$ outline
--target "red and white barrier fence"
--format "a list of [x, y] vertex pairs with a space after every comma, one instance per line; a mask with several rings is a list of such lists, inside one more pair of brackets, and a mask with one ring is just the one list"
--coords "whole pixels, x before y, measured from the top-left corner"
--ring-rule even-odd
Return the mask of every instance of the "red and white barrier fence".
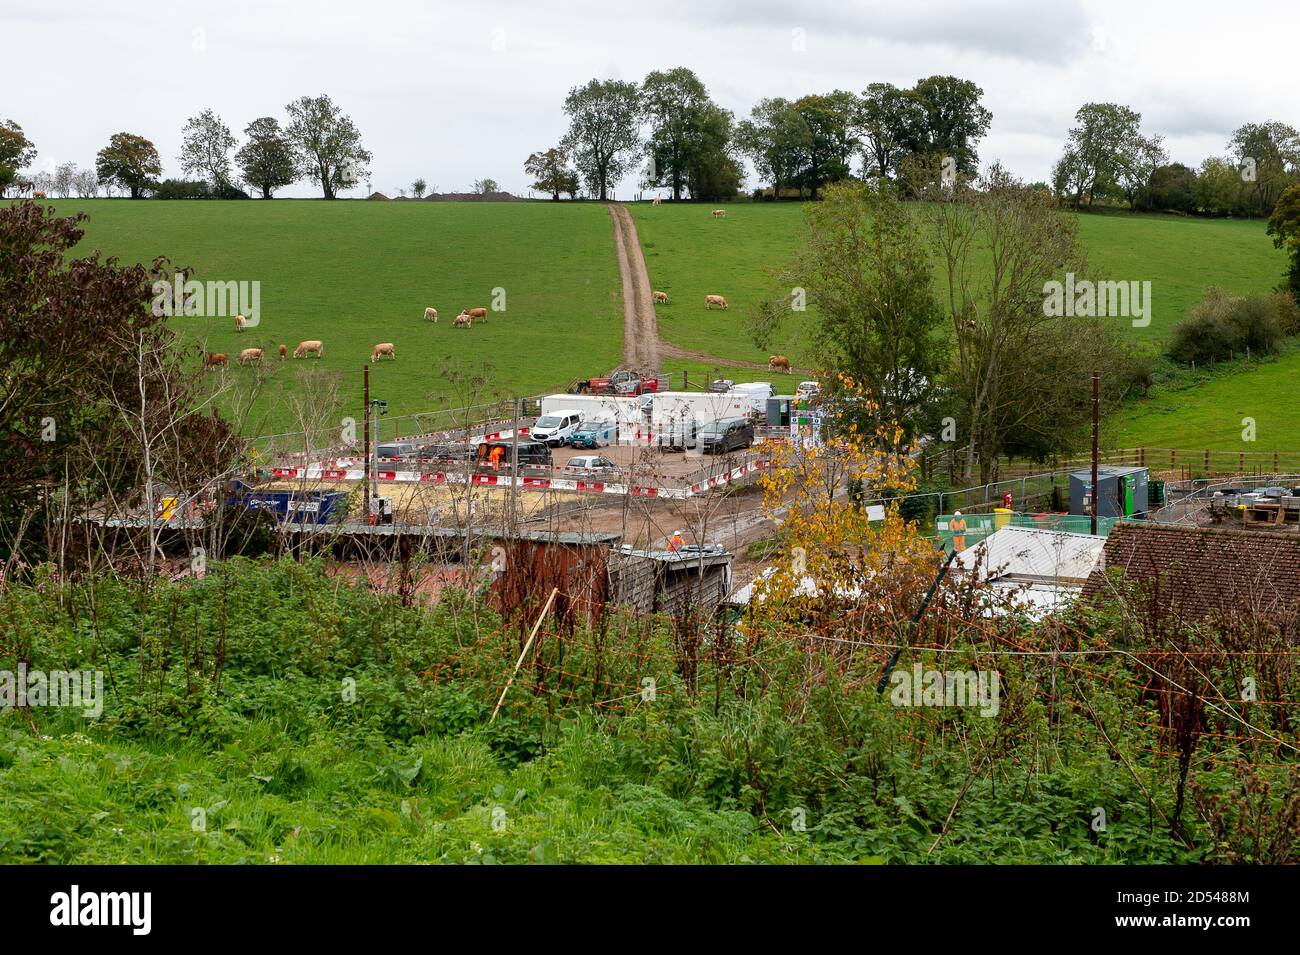
[[[440, 472], [399, 471], [379, 470], [376, 478], [383, 483], [412, 483], [465, 484], [484, 486], [509, 487], [513, 484], [528, 490], [552, 490], [639, 496], [672, 499], [685, 499], [699, 495], [768, 468], [770, 464], [765, 460], [754, 460], [684, 487], [670, 487], [640, 484], [629, 485], [619, 481], [577, 478], [535, 477], [477, 473], [459, 474]], [[343, 481], [361, 481], [366, 479], [366, 472], [361, 468], [334, 469], [317, 467], [299, 468], [272, 468], [272, 476], [276, 479], [289, 480], [293, 479]]]

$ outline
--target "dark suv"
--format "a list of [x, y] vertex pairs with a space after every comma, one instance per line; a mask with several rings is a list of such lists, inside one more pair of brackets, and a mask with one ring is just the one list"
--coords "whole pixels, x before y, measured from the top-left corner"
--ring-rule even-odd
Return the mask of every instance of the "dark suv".
[[[475, 465], [478, 470], [509, 470], [513, 445], [513, 441], [482, 441], [476, 448]], [[552, 457], [550, 448], [541, 442], [529, 441], [519, 441], [518, 446], [518, 462], [521, 468], [531, 467], [548, 468], [552, 467]], [[501, 452], [497, 457], [499, 467], [493, 467], [493, 451], [499, 448]]]
[[729, 418], [709, 422], [702, 427], [697, 435], [702, 453], [724, 453], [750, 447], [754, 440], [754, 432], [752, 424], [745, 418]]

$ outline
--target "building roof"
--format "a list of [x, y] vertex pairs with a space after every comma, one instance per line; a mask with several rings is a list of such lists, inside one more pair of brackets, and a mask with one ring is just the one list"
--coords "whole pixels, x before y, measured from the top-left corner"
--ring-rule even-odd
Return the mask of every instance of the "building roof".
[[1106, 574], [1116, 572], [1154, 596], [1162, 607], [1186, 617], [1232, 616], [1241, 613], [1288, 614], [1300, 611], [1300, 537], [1227, 529], [1135, 522], [1116, 523], [1106, 542], [1102, 560], [1087, 581], [1082, 595], [1089, 600], [1102, 599], [1113, 590]]
[[993, 581], [1003, 580], [1050, 583], [1065, 586], [1081, 586], [1091, 573], [1101, 554], [1105, 541], [1105, 537], [1024, 527], [1005, 526], [958, 554], [954, 562], [954, 571], [977, 574], [981, 579]]

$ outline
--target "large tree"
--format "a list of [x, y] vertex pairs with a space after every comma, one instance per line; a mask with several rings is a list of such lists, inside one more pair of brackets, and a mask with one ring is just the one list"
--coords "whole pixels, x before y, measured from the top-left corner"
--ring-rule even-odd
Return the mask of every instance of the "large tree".
[[688, 128], [687, 139], [690, 144], [686, 167], [687, 185], [693, 199], [708, 201], [730, 200], [736, 197], [744, 177], [743, 169], [733, 154], [736, 148], [733, 141], [733, 117], [729, 111], [710, 103], [693, 113]]
[[972, 176], [978, 172], [978, 156], [976, 145], [987, 134], [993, 114], [981, 104], [983, 90], [973, 82], [956, 77], [935, 75], [918, 81], [910, 92], [920, 109], [920, 125], [907, 126], [907, 141], [903, 144], [913, 153], [953, 157], [958, 171]]
[[705, 168], [715, 163], [725, 168], [730, 143], [731, 115], [711, 101], [704, 85], [691, 69], [681, 67], [665, 72], [650, 72], [641, 86], [644, 115], [651, 129], [646, 144], [651, 170], [646, 179], [646, 186], [671, 188], [673, 199], [679, 200], [693, 173], [697, 182], [716, 179], [718, 172]]
[[260, 191], [263, 199], [270, 199], [276, 189], [292, 184], [298, 177], [293, 146], [274, 117], [261, 117], [250, 122], [243, 132], [247, 141], [235, 156], [243, 180], [250, 188]]
[[1072, 272], [1086, 278], [1084, 254], [1077, 235], [1078, 219], [1057, 214], [1047, 193], [1023, 185], [996, 164], [975, 187], [959, 182], [949, 195], [936, 194], [924, 208], [933, 225], [945, 307], [956, 348], [948, 380], [957, 399], [959, 440], [966, 448], [965, 476], [986, 483], [994, 477], [1000, 455], [1014, 453], [1042, 458], [1074, 451], [1087, 419], [1089, 376], [1094, 369], [1106, 372], [1107, 400], [1115, 400], [1130, 381], [1130, 361], [1115, 332], [1115, 320], [1052, 314], [1044, 304], [1046, 285]]
[[285, 135], [295, 148], [300, 171], [321, 188], [325, 199], [335, 199], [339, 190], [352, 187], [367, 176], [372, 154], [361, 145], [361, 136], [353, 121], [334, 104], [327, 94], [315, 98], [304, 96], [285, 107], [290, 120]]
[[230, 130], [216, 113], [208, 108], [188, 120], [183, 130], [182, 148], [180, 158], [183, 171], [211, 183], [215, 195], [219, 194], [230, 184], [231, 174], [230, 152], [235, 148], [236, 141]]
[[932, 265], [917, 218], [897, 199], [892, 186], [846, 182], [827, 186], [823, 202], [805, 206], [807, 225], [794, 260], [777, 274], [779, 293], [762, 304], [753, 317], [751, 328], [760, 347], [766, 347], [774, 331], [793, 315], [790, 289], [801, 289], [812, 307], [807, 311], [808, 335], [822, 366], [847, 374], [856, 385], [866, 386], [883, 420], [911, 431], [942, 367], [945, 343], [939, 327], [944, 318], [935, 297]]
[[563, 140], [563, 145], [573, 156], [579, 172], [589, 191], [603, 201], [607, 198], [610, 185], [618, 181], [630, 168], [632, 154], [639, 142], [639, 123], [642, 108], [636, 83], [615, 80], [601, 81], [593, 79], [584, 86], [572, 88], [566, 98], [564, 108], [571, 125]]
[[1069, 132], [1065, 152], [1054, 169], [1054, 185], [1058, 194], [1077, 207], [1108, 197], [1125, 198], [1132, 204], [1139, 189], [1146, 185], [1153, 170], [1167, 160], [1159, 137], [1145, 137], [1141, 131], [1141, 114], [1126, 106], [1112, 103], [1087, 103], [1075, 113], [1076, 125]]
[[142, 136], [121, 132], [113, 135], [108, 146], [98, 152], [96, 162], [96, 170], [100, 182], [115, 184], [128, 191], [132, 199], [140, 199], [161, 173], [162, 168], [158, 151], [152, 142]]
[[0, 197], [4, 196], [9, 188], [16, 182], [19, 171], [32, 162], [36, 155], [35, 145], [26, 137], [20, 125], [11, 120], [0, 121]]
[[829, 94], [804, 96], [791, 105], [804, 121], [809, 132], [808, 149], [800, 175], [803, 182], [809, 189], [812, 198], [816, 200], [820, 188], [827, 183], [849, 178], [850, 170], [849, 162], [857, 143], [851, 130], [858, 106], [856, 98], [852, 93], [837, 90]]
[[774, 198], [780, 198], [781, 189], [799, 184], [799, 174], [812, 147], [812, 135], [802, 115], [785, 98], [771, 98], [763, 100], [751, 110], [750, 118], [739, 123], [735, 132], [735, 142], [741, 153], [750, 158], [761, 180], [772, 184]]
[[1228, 147], [1242, 172], [1247, 212], [1253, 216], [1268, 216], [1281, 194], [1300, 177], [1300, 133], [1290, 125], [1271, 121], [1262, 123], [1247, 123], [1235, 130], [1228, 143]]
[[1267, 232], [1273, 239], [1274, 247], [1286, 250], [1289, 261], [1287, 277], [1287, 289], [1295, 300], [1300, 304], [1300, 185], [1293, 185], [1285, 190], [1274, 205], [1269, 221]]
[[573, 194], [577, 192], [577, 175], [570, 166], [567, 152], [560, 146], [532, 153], [524, 164], [525, 173], [535, 178], [531, 188], [551, 194], [553, 200], [558, 202], [562, 193]]
[[925, 121], [925, 109], [913, 91], [901, 90], [889, 83], [873, 83], [862, 94], [853, 122], [853, 129], [860, 142], [864, 155], [864, 174], [884, 178], [890, 174], [907, 151], [908, 145], [916, 141]]

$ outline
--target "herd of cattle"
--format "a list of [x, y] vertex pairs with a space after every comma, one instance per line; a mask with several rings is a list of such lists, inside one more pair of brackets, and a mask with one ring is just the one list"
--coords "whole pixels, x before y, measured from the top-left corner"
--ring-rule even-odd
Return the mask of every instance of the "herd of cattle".
[[[462, 309], [453, 320], [453, 327], [470, 329], [474, 320], [486, 321], [488, 312], [487, 307]], [[291, 352], [294, 359], [314, 354], [318, 358], [323, 357], [323, 342], [319, 340], [304, 340]], [[236, 358], [239, 365], [259, 364], [264, 360], [264, 348], [244, 348]], [[374, 344], [370, 359], [372, 363], [384, 357], [396, 360], [395, 347], [392, 341]], [[205, 358], [205, 367], [228, 367], [229, 358], [228, 354], [209, 352]], [[725, 310], [729, 307], [726, 298], [718, 294], [706, 294], [704, 307], [709, 310], [715, 307]], [[781, 355], [772, 355], [769, 359], [769, 369], [791, 371], [788, 357]], [[669, 296], [665, 291], [654, 290], [653, 301], [656, 305], [669, 303]], [[438, 311], [433, 306], [424, 309], [424, 319], [438, 323]], [[235, 315], [236, 332], [243, 332], [247, 326], [247, 320], [243, 314]], [[712, 211], [713, 218], [726, 218], [725, 209], [716, 209]], [[287, 354], [286, 344], [279, 344], [279, 359], [284, 360]], [[661, 202], [657, 196], [651, 203], [656, 206]]]
[[[484, 307], [462, 309], [453, 321], [453, 327], [471, 327], [474, 319], [486, 320], [488, 310]], [[323, 358], [323, 340], [304, 340], [292, 351], [292, 358], [296, 359], [311, 355]], [[241, 350], [235, 361], [240, 365], [260, 364], [265, 356], [265, 349], [258, 347], [249, 347]], [[396, 359], [394, 342], [381, 342], [373, 346], [370, 359], [372, 363], [382, 358]], [[229, 367], [229, 355], [224, 353], [207, 352], [204, 361], [205, 367]], [[239, 313], [234, 319], [236, 332], [244, 332], [248, 326], [248, 319]], [[428, 307], [424, 311], [424, 319], [437, 323], [438, 313], [436, 308]], [[278, 351], [280, 360], [284, 360], [289, 353], [285, 344], [279, 344]]]

